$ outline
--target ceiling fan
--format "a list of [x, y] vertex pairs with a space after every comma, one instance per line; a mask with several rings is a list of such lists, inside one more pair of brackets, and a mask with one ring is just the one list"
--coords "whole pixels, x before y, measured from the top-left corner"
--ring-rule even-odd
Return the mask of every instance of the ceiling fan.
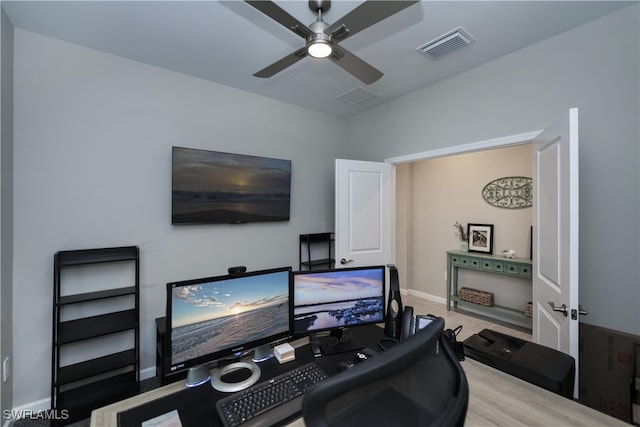
[[244, 1], [293, 32], [306, 40], [304, 47], [297, 50], [254, 74], [255, 77], [268, 78], [294, 64], [308, 55], [315, 58], [328, 58], [342, 68], [363, 82], [368, 85], [376, 81], [384, 74], [337, 43], [340, 42], [419, 1], [411, 1], [389, 0], [385, 1], [377, 0], [368, 0], [361, 4], [342, 18], [330, 25], [323, 21], [323, 15], [331, 8], [331, 0], [309, 0], [309, 7], [313, 13], [317, 15], [317, 20], [308, 26], [301, 23], [295, 18], [271, 1], [267, 0]]

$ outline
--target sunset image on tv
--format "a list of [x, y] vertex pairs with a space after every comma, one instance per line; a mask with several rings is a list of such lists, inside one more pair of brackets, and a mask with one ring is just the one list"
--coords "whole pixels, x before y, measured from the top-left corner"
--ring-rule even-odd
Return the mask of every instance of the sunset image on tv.
[[290, 205], [291, 161], [278, 159], [185, 148], [173, 147], [172, 160], [172, 224], [199, 223], [234, 223], [268, 221], [289, 221]]

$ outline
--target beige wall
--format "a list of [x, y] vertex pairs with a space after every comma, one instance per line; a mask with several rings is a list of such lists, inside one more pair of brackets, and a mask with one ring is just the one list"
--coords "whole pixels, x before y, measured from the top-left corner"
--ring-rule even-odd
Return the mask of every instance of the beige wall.
[[[453, 225], [457, 220], [464, 225], [468, 223], [494, 224], [494, 254], [499, 254], [506, 249], [514, 249], [518, 257], [529, 258], [529, 232], [532, 221], [532, 208], [516, 209], [495, 208], [483, 200], [481, 192], [484, 186], [494, 179], [511, 176], [532, 176], [532, 161], [530, 144], [431, 159], [397, 166], [397, 262], [399, 267], [404, 269], [403, 287], [440, 299], [446, 298], [446, 250], [460, 249]], [[477, 273], [465, 271], [460, 274], [459, 281], [464, 285], [489, 290], [495, 293], [496, 304], [519, 306], [530, 300], [530, 281], [508, 278], [489, 273]]]

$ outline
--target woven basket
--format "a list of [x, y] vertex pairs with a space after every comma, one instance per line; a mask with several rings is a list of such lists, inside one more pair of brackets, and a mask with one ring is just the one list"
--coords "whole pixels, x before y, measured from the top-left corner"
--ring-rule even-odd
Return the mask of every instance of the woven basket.
[[532, 318], [532, 310], [533, 312], [532, 306], [532, 302], [528, 302], [525, 306], [525, 316], [529, 318]]
[[484, 306], [490, 307], [494, 305], [494, 294], [490, 292], [483, 291], [470, 288], [462, 287], [459, 291], [458, 295], [461, 300], [470, 302]]

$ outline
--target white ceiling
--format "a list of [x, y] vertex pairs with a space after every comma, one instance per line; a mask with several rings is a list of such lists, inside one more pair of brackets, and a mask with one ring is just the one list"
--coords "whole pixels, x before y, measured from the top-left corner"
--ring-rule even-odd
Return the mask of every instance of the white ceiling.
[[[255, 78], [252, 74], [304, 45], [301, 38], [242, 1], [3, 1], [2, 7], [15, 27], [219, 83], [330, 114], [345, 117], [372, 107], [502, 56], [612, 12], [637, 1], [422, 1], [345, 40], [342, 45], [384, 73], [380, 80], [367, 86], [330, 61], [306, 58], [269, 79]], [[475, 39], [475, 43], [437, 60], [428, 58], [414, 50], [419, 46], [457, 27], [462, 27]], [[275, 2], [303, 23], [311, 24], [315, 19], [305, 0]], [[363, 88], [377, 96], [358, 107], [335, 98], [355, 88]], [[331, 24], [358, 5], [359, 1], [335, 0], [324, 20]]]

